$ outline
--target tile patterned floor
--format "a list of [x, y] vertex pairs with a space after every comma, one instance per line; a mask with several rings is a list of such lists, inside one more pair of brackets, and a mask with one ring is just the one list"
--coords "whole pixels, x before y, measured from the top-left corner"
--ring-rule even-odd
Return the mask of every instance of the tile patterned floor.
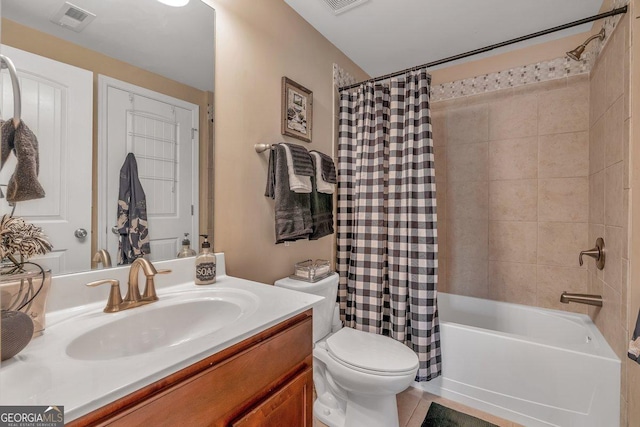
[[[442, 405], [450, 408], [476, 417], [492, 423], [500, 427], [521, 427], [519, 424], [499, 418], [483, 412], [444, 398], [421, 391], [412, 387], [404, 392], [399, 394], [397, 398], [398, 403], [399, 421], [400, 427], [420, 427], [432, 402], [436, 402]], [[327, 427], [322, 423], [314, 419], [314, 427]]]

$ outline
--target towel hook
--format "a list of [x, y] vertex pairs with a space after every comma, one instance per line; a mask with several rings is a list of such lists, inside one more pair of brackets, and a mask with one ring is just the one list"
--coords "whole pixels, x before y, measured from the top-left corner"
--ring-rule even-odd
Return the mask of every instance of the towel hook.
[[10, 58], [0, 54], [0, 65], [2, 69], [7, 68], [9, 72], [12, 84], [14, 103], [14, 108], [13, 121], [15, 128], [19, 125], [21, 117], [21, 92], [18, 78], [15, 66], [14, 65]]

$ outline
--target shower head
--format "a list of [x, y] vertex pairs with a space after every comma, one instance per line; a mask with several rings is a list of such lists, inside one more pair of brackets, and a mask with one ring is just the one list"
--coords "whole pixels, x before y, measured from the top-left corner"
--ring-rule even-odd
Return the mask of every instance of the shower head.
[[600, 32], [588, 38], [586, 41], [576, 48], [570, 51], [566, 52], [566, 55], [570, 58], [574, 60], [579, 61], [586, 47], [593, 39], [598, 38], [602, 41], [605, 37], [605, 30], [603, 27]]

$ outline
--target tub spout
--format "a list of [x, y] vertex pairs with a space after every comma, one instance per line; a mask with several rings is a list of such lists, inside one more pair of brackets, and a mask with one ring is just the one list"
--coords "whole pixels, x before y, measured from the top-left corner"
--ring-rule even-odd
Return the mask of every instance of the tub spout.
[[561, 295], [560, 302], [566, 304], [570, 302], [573, 302], [601, 307], [603, 304], [601, 295], [582, 294], [574, 293], [567, 293], [565, 290]]

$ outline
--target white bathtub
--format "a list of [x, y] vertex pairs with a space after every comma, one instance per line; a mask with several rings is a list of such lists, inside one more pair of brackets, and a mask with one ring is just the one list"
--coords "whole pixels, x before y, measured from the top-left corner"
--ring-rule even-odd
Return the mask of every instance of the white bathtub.
[[588, 316], [455, 295], [438, 293], [442, 353], [442, 376], [430, 382], [413, 384], [418, 388], [516, 422], [526, 426], [614, 427], [619, 425], [620, 361]]

